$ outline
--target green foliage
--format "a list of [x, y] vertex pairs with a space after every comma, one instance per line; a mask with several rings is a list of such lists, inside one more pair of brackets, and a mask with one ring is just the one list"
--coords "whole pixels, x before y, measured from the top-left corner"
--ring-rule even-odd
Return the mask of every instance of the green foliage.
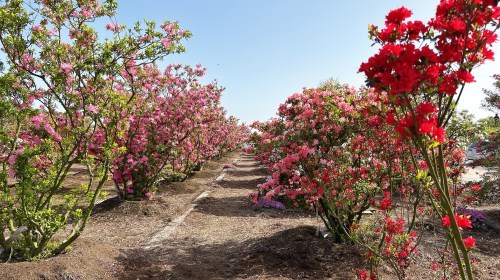
[[450, 140], [456, 141], [457, 147], [460, 149], [465, 151], [472, 143], [484, 138], [484, 132], [483, 128], [480, 124], [475, 122], [474, 116], [467, 111], [468, 110], [464, 110], [452, 115], [449, 122], [447, 126], [447, 135]]
[[[474, 160], [473, 165], [480, 165], [486, 167], [495, 169], [494, 175], [491, 176], [494, 178], [485, 180], [485, 185], [488, 185], [493, 180], [493, 184], [498, 184], [499, 173], [498, 168], [500, 165], [500, 121], [498, 118], [498, 113], [495, 117], [491, 117], [480, 119], [478, 122], [478, 126], [482, 134], [482, 141], [480, 143], [480, 152], [485, 156], [475, 161]], [[484, 90], [486, 97], [483, 101], [483, 106], [494, 112], [499, 112], [500, 75], [494, 75], [495, 81], [493, 85], [495, 87], [495, 91], [491, 90]]]
[[493, 84], [494, 88], [493, 90], [485, 89], [483, 89], [483, 92], [486, 96], [484, 100], [482, 102], [482, 107], [490, 111], [495, 113], [499, 113], [500, 111], [500, 74], [499, 74], [492, 76], [495, 80]]

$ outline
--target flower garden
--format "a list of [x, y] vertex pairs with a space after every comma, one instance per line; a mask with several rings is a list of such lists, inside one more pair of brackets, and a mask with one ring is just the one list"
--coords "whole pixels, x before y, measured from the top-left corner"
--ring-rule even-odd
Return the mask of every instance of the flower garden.
[[[3, 55], [0, 66], [0, 261], [4, 279], [133, 279], [244, 278], [273, 279], [277, 278], [362, 279], [494, 279], [499, 276], [495, 249], [483, 245], [499, 241], [498, 206], [494, 193], [498, 188], [498, 124], [489, 125], [484, 159], [472, 163], [493, 168], [494, 174], [482, 182], [467, 183], [463, 180], [465, 155], [456, 131], [456, 107], [464, 89], [482, 63], [495, 57], [491, 49], [500, 27], [500, 8], [495, 0], [441, 0], [434, 17], [427, 23], [411, 19], [412, 12], [403, 6], [387, 13], [384, 27], [370, 26], [368, 35], [377, 47], [358, 70], [366, 76], [366, 87], [358, 88], [332, 81], [295, 93], [279, 106], [275, 118], [246, 125], [227, 113], [220, 102], [224, 88], [215, 82], [202, 83], [207, 68], [175, 64], [159, 69], [157, 62], [186, 50], [182, 43], [192, 36], [175, 22], [154, 23], [149, 20], [130, 29], [112, 21], [118, 5], [113, 1], [36, 1], [30, 4], [20, 0], [8, 0], [0, 3], [0, 40]], [[194, 234], [180, 230], [161, 248], [148, 246], [166, 224], [181, 227], [183, 213]], [[340, 257], [342, 274], [333, 268], [336, 254], [351, 256], [360, 262], [356, 265]], [[496, 93], [490, 91], [486, 103], [498, 111], [498, 75]], [[106, 18], [106, 35], [98, 34], [91, 23]], [[88, 266], [73, 270], [71, 263], [88, 261], [89, 266], [97, 266], [95, 275]], [[193, 248], [196, 240], [220, 245]], [[220, 268], [229, 260], [237, 269]], [[194, 200], [198, 195], [214, 192], [212, 196]], [[309, 260], [308, 267], [293, 258]], [[493, 203], [483, 198], [493, 192]], [[219, 183], [222, 170], [228, 178]], [[209, 234], [202, 230], [226, 230]], [[313, 235], [306, 226], [317, 227]], [[488, 210], [491, 218], [477, 207]], [[23, 264], [33, 271], [22, 271]]]

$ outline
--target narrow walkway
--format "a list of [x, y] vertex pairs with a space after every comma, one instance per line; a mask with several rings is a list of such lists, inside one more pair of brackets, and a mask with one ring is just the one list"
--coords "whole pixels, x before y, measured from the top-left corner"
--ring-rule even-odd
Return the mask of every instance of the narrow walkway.
[[[282, 210], [272, 209], [254, 210], [248, 195], [256, 189], [257, 184], [264, 182], [268, 173], [250, 156], [240, 156], [235, 167], [231, 167], [216, 189], [200, 200], [197, 207], [187, 215], [181, 224], [169, 232], [168, 236], [155, 246], [127, 251], [125, 259], [120, 261], [127, 266], [127, 275], [118, 275], [119, 279], [296, 279], [305, 278], [328, 279], [345, 279], [350, 272], [335, 267], [335, 260], [343, 259], [343, 264], [351, 263], [351, 267], [355, 266], [356, 259], [349, 255], [348, 250], [343, 250], [342, 245], [333, 244], [326, 240], [313, 236], [319, 220], [311, 213], [292, 209]], [[341, 254], [332, 258], [332, 250], [340, 250]]]

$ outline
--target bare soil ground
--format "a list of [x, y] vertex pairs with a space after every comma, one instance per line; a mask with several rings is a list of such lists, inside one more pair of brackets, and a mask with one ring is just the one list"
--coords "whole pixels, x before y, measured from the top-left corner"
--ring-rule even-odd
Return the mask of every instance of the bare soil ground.
[[[231, 279], [354, 279], [353, 268], [362, 268], [363, 250], [353, 245], [336, 244], [327, 239], [316, 237], [316, 229], [322, 224], [313, 213], [290, 208], [285, 210], [269, 209], [253, 210], [248, 194], [256, 189], [256, 185], [263, 182], [268, 174], [252, 157], [236, 152], [221, 160], [210, 162], [205, 168], [184, 182], [166, 184], [152, 200], [139, 202], [122, 202], [112, 199], [104, 202], [97, 207], [87, 228], [69, 252], [41, 261], [0, 264], [0, 279]], [[466, 232], [478, 238], [478, 247], [473, 254], [478, 260], [476, 266], [478, 279], [500, 279], [500, 205], [490, 205], [483, 208], [488, 216], [488, 229]], [[418, 248], [423, 252], [417, 257], [419, 262], [410, 269], [409, 279], [440, 279], [430, 268], [434, 246], [443, 240], [440, 232], [430, 231], [424, 233], [424, 243]], [[162, 231], [167, 225], [174, 226], [178, 224], [176, 219], [192, 207], [194, 199], [206, 191], [211, 191], [208, 196], [197, 201], [197, 205], [173, 231]], [[224, 164], [236, 162], [236, 166], [229, 169], [223, 180], [214, 187], [214, 181], [221, 174]], [[389, 271], [383, 270], [384, 278], [394, 279]], [[153, 237], [161, 242], [151, 244]]]

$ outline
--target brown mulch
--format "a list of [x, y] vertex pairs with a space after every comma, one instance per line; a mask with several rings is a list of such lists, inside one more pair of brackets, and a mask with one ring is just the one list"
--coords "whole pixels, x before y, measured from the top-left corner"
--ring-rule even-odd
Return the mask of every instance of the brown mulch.
[[[362, 268], [363, 255], [360, 249], [351, 245], [336, 244], [327, 239], [316, 237], [316, 230], [321, 224], [313, 213], [291, 209], [282, 210], [272, 209], [253, 210], [248, 194], [256, 189], [256, 185], [263, 182], [268, 174], [252, 157], [235, 152], [222, 160], [210, 162], [202, 171], [198, 172], [184, 182], [165, 184], [152, 200], [139, 202], [121, 202], [112, 198], [98, 206], [87, 228], [69, 252], [41, 261], [0, 264], [0, 279], [214, 279], [354, 279], [353, 268]], [[478, 240], [478, 248], [474, 254], [478, 259], [478, 279], [499, 279], [500, 230], [493, 226], [489, 229], [471, 232]], [[437, 279], [430, 269], [430, 251], [441, 235], [428, 231], [421, 248], [420, 263], [410, 270], [409, 279]], [[200, 194], [208, 190], [212, 190], [208, 197], [202, 199], [181, 225], [158, 246], [148, 247], [148, 242], [169, 223], [186, 211]], [[492, 225], [498, 225], [500, 218], [500, 207], [495, 205], [485, 209]], [[236, 161], [236, 166], [230, 168], [224, 178], [217, 187], [213, 187], [214, 181], [222, 171], [224, 164]], [[386, 278], [392, 279], [390, 272], [384, 272]]]

